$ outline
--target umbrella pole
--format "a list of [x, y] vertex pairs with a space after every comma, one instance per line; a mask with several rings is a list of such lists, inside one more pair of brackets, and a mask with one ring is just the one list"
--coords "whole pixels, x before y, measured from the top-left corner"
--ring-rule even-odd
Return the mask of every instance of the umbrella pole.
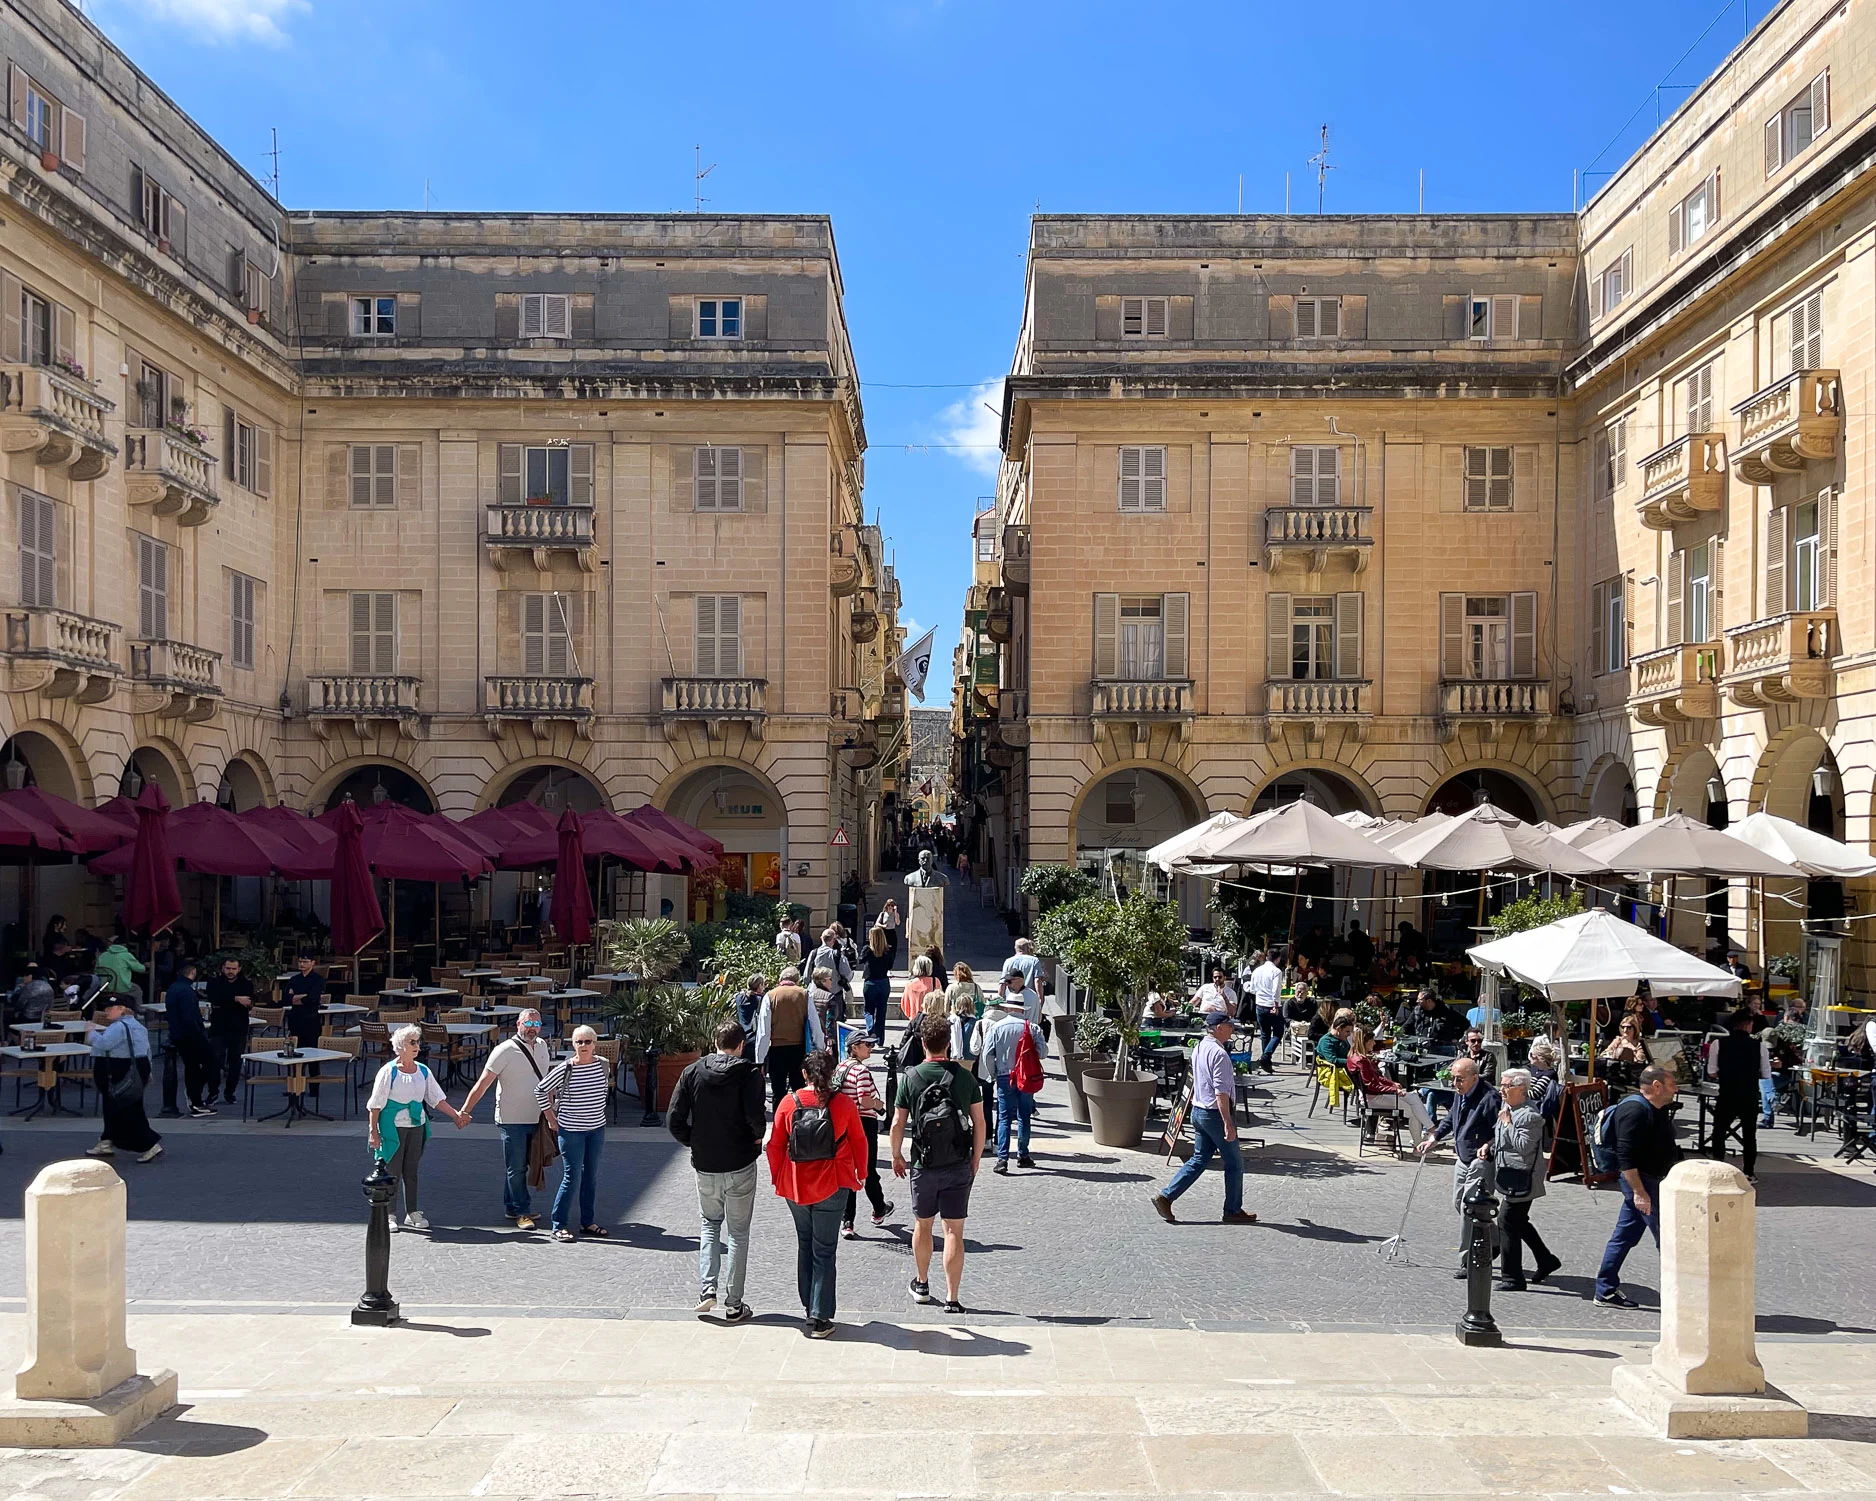
[[440, 897], [441, 883], [437, 882], [433, 884], [434, 909], [433, 914], [433, 933], [435, 953], [432, 965], [440, 965], [442, 961], [442, 938], [440, 914]]
[[1597, 1028], [1597, 1009], [1601, 1002], [1595, 998], [1589, 1001], [1588, 1024], [1588, 1045], [1586, 1061], [1588, 1081], [1594, 1082], [1598, 1035]]
[[389, 899], [387, 959], [387, 970], [386, 979], [387, 985], [395, 976], [395, 940], [396, 936], [395, 921], [395, 878], [388, 880]]
[[1296, 922], [1298, 898], [1300, 894], [1300, 864], [1294, 870], [1292, 906], [1289, 921], [1288, 939], [1292, 958], [1297, 950]]
[[219, 951], [221, 947], [221, 921], [222, 899], [221, 877], [217, 875], [213, 877], [215, 891], [213, 928], [214, 934], [214, 948]]
[[1769, 1003], [1769, 975], [1766, 970], [1767, 952], [1765, 878], [1761, 875], [1756, 881], [1758, 920], [1757, 945], [1760, 976], [1764, 999]]

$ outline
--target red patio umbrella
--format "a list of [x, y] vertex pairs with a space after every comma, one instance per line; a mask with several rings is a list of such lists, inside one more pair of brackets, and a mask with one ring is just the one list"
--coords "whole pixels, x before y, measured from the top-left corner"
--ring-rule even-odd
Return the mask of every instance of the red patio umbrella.
[[136, 804], [130, 799], [120, 793], [100, 804], [92, 811], [122, 825], [134, 836], [137, 824]]
[[72, 851], [72, 841], [54, 825], [22, 807], [0, 807], [0, 860], [21, 863], [62, 856]]
[[[606, 808], [582, 815], [582, 838], [586, 855], [614, 858], [637, 869], [677, 871], [683, 867], [675, 852], [665, 845], [656, 845], [631, 823]], [[557, 832], [519, 837], [504, 849], [501, 864], [506, 869], [536, 868], [558, 862], [560, 847]]]
[[[172, 859], [191, 873], [219, 876], [263, 876], [293, 864], [300, 856], [295, 846], [274, 831], [209, 802], [198, 802], [168, 814], [167, 843]], [[89, 867], [103, 875], [127, 874], [137, 857], [134, 845], [124, 845], [92, 859]]]
[[257, 806], [237, 815], [243, 822], [260, 828], [286, 844], [302, 856], [330, 858], [335, 844], [335, 832], [299, 811], [277, 804], [269, 806]]
[[70, 848], [78, 854], [92, 854], [110, 850], [134, 838], [135, 828], [134, 813], [128, 824], [35, 787], [28, 787], [13, 791], [0, 792], [0, 811], [19, 811], [55, 829], [64, 836]]
[[557, 830], [558, 852], [550, 916], [557, 937], [566, 943], [576, 945], [590, 942], [595, 909], [586, 871], [586, 854], [583, 843], [582, 816], [569, 809], [562, 814]]
[[655, 828], [701, 851], [705, 858], [699, 863], [707, 865], [720, 861], [726, 851], [723, 844], [697, 827], [649, 804], [645, 804], [622, 816], [629, 820]]
[[484, 810], [460, 821], [456, 827], [463, 830], [472, 830], [484, 843], [494, 843], [498, 866], [509, 844], [521, 839], [553, 832], [556, 826], [553, 816], [538, 804], [527, 800]]
[[355, 804], [341, 803], [321, 814], [317, 822], [335, 830], [347, 806], [362, 820], [361, 845], [370, 873], [391, 882], [391, 908], [387, 920], [389, 962], [387, 980], [395, 972], [395, 882], [400, 879], [440, 883], [453, 880], [470, 880], [493, 872], [494, 864], [486, 853], [452, 821], [440, 815], [419, 813], [401, 804], [387, 802], [360, 809]]
[[332, 821], [336, 832], [331, 861], [330, 923], [333, 952], [343, 955], [355, 955], [385, 929], [385, 917], [377, 898], [374, 881], [366, 861], [363, 844], [363, 822], [354, 804], [340, 804]]
[[137, 799], [138, 827], [129, 868], [124, 911], [125, 924], [132, 930], [154, 935], [174, 923], [182, 913], [182, 903], [176, 880], [176, 867], [168, 842], [169, 806], [159, 786], [151, 779]]

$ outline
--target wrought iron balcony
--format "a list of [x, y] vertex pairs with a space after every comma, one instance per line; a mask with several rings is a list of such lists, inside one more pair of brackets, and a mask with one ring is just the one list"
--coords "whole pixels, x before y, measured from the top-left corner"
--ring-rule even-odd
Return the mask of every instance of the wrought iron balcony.
[[1731, 460], [1735, 475], [1743, 482], [1757, 486], [1771, 485], [1778, 474], [1799, 472], [1808, 461], [1834, 458], [1839, 449], [1844, 426], [1841, 378], [1837, 370], [1798, 370], [1752, 395], [1732, 409], [1741, 427]]
[[499, 505], [486, 508], [485, 547], [496, 567], [506, 569], [510, 560], [525, 551], [534, 569], [547, 571], [554, 551], [573, 551], [583, 569], [590, 572], [597, 567], [597, 557], [593, 508], [583, 505]]
[[1495, 738], [1506, 726], [1525, 723], [1541, 726], [1551, 716], [1551, 686], [1547, 680], [1525, 679], [1448, 679], [1439, 683], [1439, 719], [1443, 738], [1451, 739], [1461, 724], [1470, 723], [1479, 726], [1487, 738]]
[[1346, 724], [1358, 734], [1373, 715], [1372, 684], [1364, 680], [1270, 680], [1266, 683], [1267, 737], [1273, 740], [1279, 738], [1285, 724], [1302, 723], [1310, 740], [1322, 740], [1330, 723]]
[[500, 675], [486, 677], [483, 715], [493, 731], [498, 731], [504, 722], [523, 720], [532, 722], [537, 733], [547, 733], [555, 721], [574, 721], [582, 734], [589, 733], [593, 712], [594, 680], [588, 677], [520, 675]]
[[83, 704], [97, 704], [109, 698], [123, 672], [117, 657], [118, 626], [54, 608], [21, 607], [7, 610], [5, 648], [9, 666], [9, 687], [13, 692], [38, 691], [48, 698], [72, 698]]
[[1364, 570], [1373, 545], [1370, 523], [1373, 508], [1348, 506], [1293, 506], [1269, 508], [1265, 513], [1265, 549], [1267, 566], [1274, 570], [1291, 561], [1307, 572], [1321, 572], [1332, 558], [1345, 559], [1357, 573]]
[[73, 480], [93, 480], [105, 474], [118, 451], [106, 436], [105, 420], [116, 404], [99, 395], [89, 380], [52, 367], [23, 364], [0, 365], [0, 452], [35, 454], [34, 463], [47, 468], [64, 467]]
[[1697, 433], [1678, 438], [1641, 459], [1642, 494], [1638, 503], [1639, 518], [1645, 526], [1659, 530], [1670, 529], [1676, 522], [1691, 520], [1700, 513], [1721, 510], [1725, 505], [1727, 468], [1724, 436], [1716, 433]]
[[766, 723], [766, 680], [746, 677], [705, 677], [691, 676], [662, 678], [660, 707], [669, 737], [685, 722], [703, 722], [708, 736], [719, 739], [730, 724], [739, 723], [759, 739]]
[[393, 721], [407, 737], [416, 738], [420, 707], [419, 700], [420, 678], [413, 675], [385, 674], [332, 674], [307, 677], [307, 712], [316, 732], [324, 736], [333, 723], [350, 720], [361, 737], [374, 721]]
[[1718, 642], [1682, 644], [1638, 655], [1631, 660], [1630, 706], [1641, 722], [1658, 727], [1718, 717], [1719, 709], [1719, 684], [1722, 647]]
[[199, 724], [218, 714], [224, 693], [218, 677], [222, 654], [187, 643], [164, 639], [134, 641], [130, 647], [130, 675], [133, 686], [132, 711]]
[[1829, 695], [1837, 626], [1835, 609], [1813, 611], [1787, 613], [1725, 631], [1725, 668], [1720, 684], [1736, 703], [1753, 709]]
[[216, 485], [217, 460], [203, 448], [168, 429], [132, 429], [125, 434], [125, 497], [131, 506], [150, 505], [153, 516], [174, 516], [180, 526], [194, 526], [204, 523], [220, 503]]
[[1002, 541], [1002, 577], [1004, 586], [1014, 596], [1028, 596], [1030, 584], [1030, 527], [1026, 524], [1011, 524], [1004, 527]]

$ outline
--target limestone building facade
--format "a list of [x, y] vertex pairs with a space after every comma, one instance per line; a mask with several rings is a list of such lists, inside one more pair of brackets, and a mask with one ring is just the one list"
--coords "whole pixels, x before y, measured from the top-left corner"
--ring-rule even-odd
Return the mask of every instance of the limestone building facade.
[[4, 524], [18, 530], [20, 568], [0, 579], [8, 679], [0, 710], [8, 775], [90, 803], [154, 777], [173, 801], [285, 802], [316, 811], [337, 796], [376, 790], [457, 815], [521, 796], [626, 809], [649, 801], [707, 827], [727, 844], [729, 887], [788, 896], [831, 918], [843, 878], [871, 874], [886, 757], [903, 744], [897, 589], [878, 527], [862, 524], [865, 434], [831, 223], [823, 217], [288, 212], [68, 4], [8, 0], [0, 9], [11, 108], [0, 135]]

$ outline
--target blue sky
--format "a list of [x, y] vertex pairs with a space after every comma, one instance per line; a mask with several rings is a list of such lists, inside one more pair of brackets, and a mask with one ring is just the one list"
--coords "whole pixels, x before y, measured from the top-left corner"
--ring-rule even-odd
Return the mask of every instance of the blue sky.
[[[1322, 123], [1331, 127], [1330, 211], [1413, 212], [1422, 168], [1428, 213], [1570, 209], [1574, 168], [1612, 169], [1655, 128], [1657, 84], [1696, 84], [1770, 7], [1767, 0], [1576, 0], [1572, 3], [1119, 4], [953, 0], [823, 0], [817, 5], [508, 3], [492, 0], [88, 0], [87, 11], [149, 74], [256, 175], [266, 176], [270, 126], [279, 128], [281, 195], [291, 207], [422, 208], [483, 209], [671, 212], [692, 206], [694, 147], [702, 146], [707, 210], [827, 212], [834, 220], [869, 431], [867, 502], [895, 545], [910, 620], [938, 628], [936, 704], [969, 575], [968, 525], [976, 498], [993, 492], [996, 381], [1007, 366], [1020, 314], [1027, 216], [1037, 211], [1233, 212], [1268, 212], [1282, 212], [1287, 171], [1295, 210], [1315, 207], [1310, 158]], [[1665, 114], [1686, 92], [1661, 90]]]

